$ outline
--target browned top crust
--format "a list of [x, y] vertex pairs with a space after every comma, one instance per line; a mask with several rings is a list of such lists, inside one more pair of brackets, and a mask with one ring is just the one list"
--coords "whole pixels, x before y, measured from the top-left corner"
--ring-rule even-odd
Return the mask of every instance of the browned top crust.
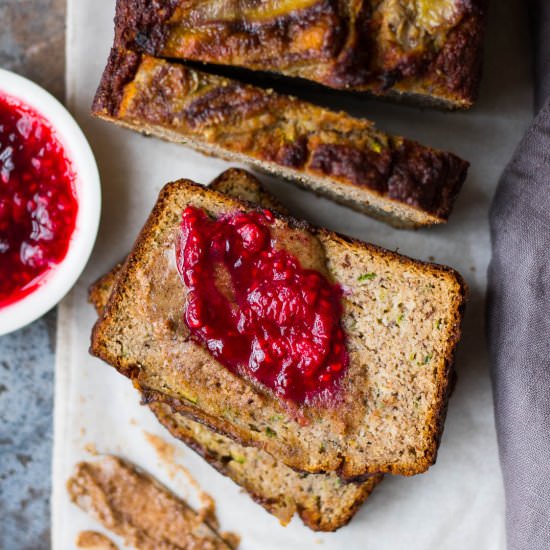
[[159, 57], [174, 58], [237, 66], [304, 78], [335, 88], [361, 90], [383, 95], [406, 94], [427, 96], [433, 101], [454, 108], [467, 108], [475, 101], [480, 75], [486, 6], [486, 0], [418, 0], [407, 2], [400, 0], [270, 0], [264, 3], [253, 0], [171, 0], [164, 2], [152, 0], [117, 0], [116, 44]]
[[327, 178], [352, 188], [367, 189], [389, 201], [417, 209], [430, 218], [425, 223], [439, 223], [447, 220], [456, 197], [466, 176], [468, 163], [450, 153], [435, 150], [401, 137], [389, 136], [377, 130], [370, 121], [331, 111], [291, 97], [192, 69], [184, 65], [113, 48], [93, 105], [94, 114], [135, 126], [164, 128], [184, 137], [196, 137], [231, 154], [242, 154], [261, 162], [267, 162], [309, 177]]

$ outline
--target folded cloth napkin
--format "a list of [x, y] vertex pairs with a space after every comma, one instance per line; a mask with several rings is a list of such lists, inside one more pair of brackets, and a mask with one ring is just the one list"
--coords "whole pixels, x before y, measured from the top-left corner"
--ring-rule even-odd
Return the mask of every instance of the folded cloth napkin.
[[533, 0], [531, 3], [537, 52], [535, 57], [537, 73], [535, 101], [539, 112], [504, 173], [498, 187], [490, 213], [493, 258], [489, 269], [488, 298], [488, 332], [492, 366], [496, 422], [506, 495], [507, 535], [509, 550], [550, 550], [550, 0]]

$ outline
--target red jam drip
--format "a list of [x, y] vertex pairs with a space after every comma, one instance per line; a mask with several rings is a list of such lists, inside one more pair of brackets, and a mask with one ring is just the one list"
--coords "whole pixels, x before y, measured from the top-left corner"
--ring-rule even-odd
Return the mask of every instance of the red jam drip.
[[75, 178], [70, 162], [50, 125], [43, 117], [27, 106], [12, 98], [0, 95], [0, 307], [16, 302], [36, 289], [42, 282], [47, 271], [63, 260], [67, 253], [71, 237], [74, 230], [78, 206], [73, 186]]
[[253, 380], [268, 388], [285, 401], [296, 404], [329, 404], [335, 401], [342, 377], [349, 362], [341, 321], [342, 311], [342, 290], [317, 271], [302, 268], [298, 259], [284, 249], [277, 249], [269, 231], [274, 219], [269, 211], [231, 214], [215, 220], [210, 218], [200, 209], [188, 206], [182, 214], [181, 237], [176, 250], [178, 269], [188, 290], [185, 320], [193, 338], [201, 344], [230, 371]]

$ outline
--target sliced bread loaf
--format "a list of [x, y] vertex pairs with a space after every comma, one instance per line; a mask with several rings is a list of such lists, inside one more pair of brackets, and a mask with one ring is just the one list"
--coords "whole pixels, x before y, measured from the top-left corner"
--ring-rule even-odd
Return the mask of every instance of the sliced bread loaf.
[[398, 227], [418, 227], [446, 222], [466, 176], [468, 163], [450, 153], [435, 150], [401, 137], [389, 136], [377, 130], [370, 121], [331, 111], [297, 99], [196, 70], [180, 64], [114, 48], [94, 101], [93, 112], [98, 117], [141, 132], [179, 143], [184, 143], [204, 153], [248, 164], [273, 174], [282, 176], [299, 185]]
[[465, 287], [459, 275], [450, 268], [414, 261], [406, 257], [277, 215], [272, 230], [299, 240], [315, 240], [331, 277], [345, 289], [343, 320], [351, 362], [342, 382], [341, 401], [337, 408], [303, 406], [298, 420], [278, 399], [223, 367], [191, 339], [183, 318], [186, 291], [175, 265], [175, 250], [182, 210], [191, 204], [215, 217], [230, 212], [251, 210], [252, 205], [184, 180], [166, 185], [120, 274], [104, 314], [93, 329], [91, 351], [131, 378], [143, 393], [145, 402], [162, 402], [245, 445], [257, 446], [294, 469], [310, 472], [335, 472], [347, 480], [381, 472], [411, 475], [425, 471], [435, 460], [452, 380], [453, 351], [459, 338]]
[[[256, 501], [286, 525], [296, 512], [309, 528], [320, 531], [333, 531], [345, 525], [352, 517], [377, 484], [382, 480], [382, 475], [374, 475], [359, 483], [343, 484], [336, 474], [311, 474], [297, 473], [265, 452], [254, 447], [245, 447], [236, 442], [181, 414], [174, 413], [168, 405], [153, 402], [150, 406], [152, 411], [173, 436], [185, 443], [199, 454], [221, 473], [229, 477], [246, 491]], [[222, 193], [259, 203], [264, 207], [273, 207], [273, 201], [254, 178], [244, 171], [232, 169], [225, 172], [210, 185]], [[89, 298], [100, 316], [109, 299], [122, 266], [121, 264], [90, 286]]]
[[413, 99], [424, 104], [453, 108], [469, 108], [475, 99], [480, 78], [485, 19], [485, 0], [402, 1], [390, 0], [302, 0], [290, 2], [279, 0], [264, 3], [215, 1], [189, 2], [177, 0], [162, 4], [148, 0], [117, 0], [116, 31], [117, 40], [137, 51], [163, 57], [242, 67], [308, 79], [334, 88], [368, 91], [378, 95]]

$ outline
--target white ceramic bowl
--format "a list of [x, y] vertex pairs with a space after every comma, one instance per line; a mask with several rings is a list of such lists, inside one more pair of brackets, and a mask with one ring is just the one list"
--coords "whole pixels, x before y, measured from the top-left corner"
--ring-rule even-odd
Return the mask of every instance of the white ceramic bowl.
[[75, 228], [70, 242], [68, 251], [63, 261], [49, 270], [40, 285], [31, 293], [15, 303], [0, 308], [0, 335], [6, 334], [24, 326], [37, 319], [57, 304], [73, 286], [83, 270], [89, 258], [96, 238], [99, 222], [101, 206], [101, 193], [98, 169], [91, 149], [83, 133], [73, 118], [60, 102], [42, 88], [27, 79], [5, 70], [0, 69], [0, 94], [11, 96], [34, 109], [50, 123], [63, 146], [76, 174], [75, 189], [77, 195], [78, 209]]

